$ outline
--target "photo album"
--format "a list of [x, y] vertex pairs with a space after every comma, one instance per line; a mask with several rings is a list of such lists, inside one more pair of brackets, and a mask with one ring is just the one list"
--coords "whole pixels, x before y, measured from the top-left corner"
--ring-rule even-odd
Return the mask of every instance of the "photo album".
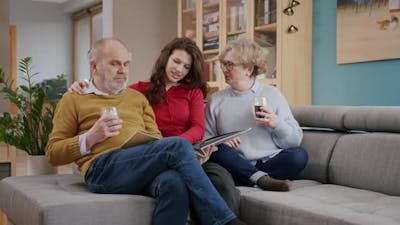
[[123, 145], [121, 148], [126, 148], [138, 145], [145, 144], [152, 141], [157, 140], [162, 138], [156, 135], [143, 131], [138, 131], [135, 133], [130, 137], [127, 140]]
[[230, 132], [215, 136], [211, 137], [200, 142], [194, 145], [194, 148], [196, 152], [196, 156], [197, 155], [201, 157], [205, 157], [206, 155], [206, 153], [202, 150], [205, 148], [212, 145], [217, 145], [222, 143], [228, 140], [246, 133], [250, 131], [251, 129], [252, 128], [248, 128], [244, 130], [239, 130]]
[[[194, 145], [193, 146], [195, 150], [196, 155], [200, 157], [204, 157], [207, 155], [206, 154], [203, 150], [203, 149], [212, 145], [217, 145], [222, 143], [228, 140], [246, 133], [250, 131], [251, 129], [252, 128], [248, 128], [244, 130], [239, 130], [230, 132], [215, 136], [209, 138], [199, 142]], [[158, 136], [144, 131], [138, 131], [135, 133], [130, 137], [126, 141], [121, 148], [126, 148], [138, 145], [149, 143], [149, 142], [161, 139], [162, 138]]]

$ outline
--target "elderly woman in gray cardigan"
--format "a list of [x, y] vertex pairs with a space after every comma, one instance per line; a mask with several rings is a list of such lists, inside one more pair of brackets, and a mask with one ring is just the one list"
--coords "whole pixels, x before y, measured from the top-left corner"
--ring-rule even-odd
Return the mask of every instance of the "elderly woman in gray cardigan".
[[[251, 131], [237, 138], [232, 139], [218, 146], [218, 150], [211, 155], [210, 160], [219, 164], [227, 169], [232, 175], [238, 185], [257, 186], [265, 190], [280, 191], [290, 191], [290, 180], [296, 177], [305, 167], [308, 160], [307, 153], [299, 146], [302, 139], [302, 131], [298, 123], [294, 118], [284, 97], [277, 88], [258, 82], [255, 77], [266, 70], [266, 50], [260, 47], [257, 43], [244, 39], [229, 43], [219, 58], [225, 81], [230, 87], [218, 92], [211, 97], [206, 107], [206, 138], [231, 131], [252, 127]], [[267, 105], [261, 107], [260, 111], [254, 112], [254, 100], [256, 96], [264, 96], [267, 100]]]

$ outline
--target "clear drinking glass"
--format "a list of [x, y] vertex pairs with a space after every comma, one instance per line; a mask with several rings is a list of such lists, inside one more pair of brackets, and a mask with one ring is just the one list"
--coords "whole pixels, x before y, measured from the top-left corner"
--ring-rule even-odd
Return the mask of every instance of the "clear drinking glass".
[[264, 118], [256, 114], [256, 112], [260, 112], [261, 111], [261, 107], [267, 107], [267, 98], [263, 96], [256, 96], [254, 99], [254, 109], [255, 117], [258, 118]]
[[112, 106], [108, 106], [106, 107], [102, 107], [100, 113], [101, 111], [101, 116], [112, 115], [116, 116], [117, 118], [118, 116], [118, 112], [116, 107]]

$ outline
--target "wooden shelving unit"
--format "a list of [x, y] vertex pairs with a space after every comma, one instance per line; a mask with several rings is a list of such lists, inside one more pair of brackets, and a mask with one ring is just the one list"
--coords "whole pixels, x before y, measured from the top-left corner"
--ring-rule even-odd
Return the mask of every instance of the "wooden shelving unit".
[[[205, 77], [208, 82], [209, 86], [220, 89], [226, 86], [219, 68], [215, 65], [219, 54], [229, 41], [239, 38], [248, 38], [257, 42], [268, 49], [270, 53], [267, 60], [269, 69], [266, 74], [260, 76], [260, 81], [278, 87], [291, 105], [311, 105], [312, 31], [312, 0], [299, 1], [300, 5], [293, 7], [294, 15], [290, 16], [284, 14], [283, 10], [290, 5], [291, 0], [177, 0], [178, 10], [178, 36], [184, 36], [192, 38], [203, 52], [207, 62], [207, 67]], [[298, 27], [298, 32], [288, 34], [287, 30], [290, 25]]]

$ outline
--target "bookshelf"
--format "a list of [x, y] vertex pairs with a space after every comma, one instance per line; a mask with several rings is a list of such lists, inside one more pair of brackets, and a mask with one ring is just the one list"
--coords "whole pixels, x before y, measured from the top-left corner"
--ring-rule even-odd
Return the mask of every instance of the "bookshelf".
[[[222, 72], [219, 67], [218, 56], [221, 51], [230, 41], [243, 38], [254, 40], [269, 50], [269, 54], [267, 59], [268, 65], [267, 73], [257, 76], [260, 81], [278, 87], [291, 105], [311, 105], [312, 29], [312, 0], [300, 0], [300, 5], [293, 7], [294, 15], [289, 16], [284, 14], [283, 10], [290, 5], [291, 0], [177, 0], [178, 10], [178, 37], [189, 37], [195, 41], [204, 55], [206, 62], [205, 79], [214, 91], [226, 87]], [[289, 34], [288, 29], [291, 24], [298, 28], [298, 32]]]

